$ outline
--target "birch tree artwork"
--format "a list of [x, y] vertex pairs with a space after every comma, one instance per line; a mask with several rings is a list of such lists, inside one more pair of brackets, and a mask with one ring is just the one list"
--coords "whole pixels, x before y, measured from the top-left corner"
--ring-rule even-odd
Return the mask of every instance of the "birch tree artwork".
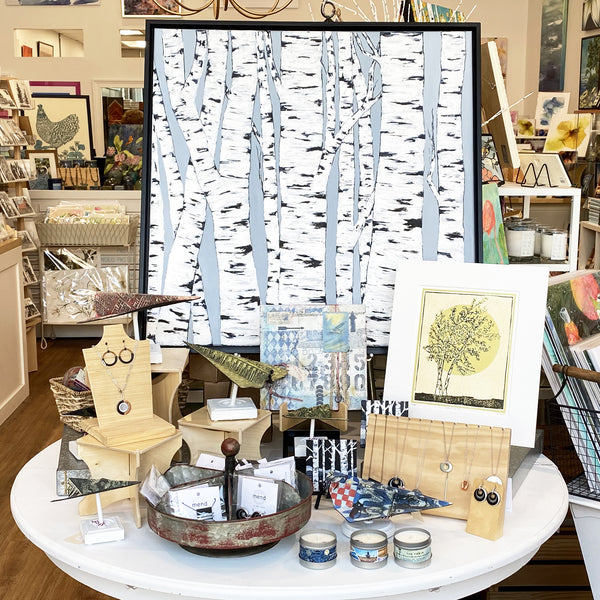
[[306, 442], [307, 449], [306, 456], [306, 473], [313, 484], [313, 491], [317, 492], [327, 490], [331, 477], [340, 476], [356, 477], [357, 473], [357, 454], [358, 444], [356, 440], [342, 439], [337, 440], [320, 438], [308, 438]]
[[148, 313], [147, 336], [163, 345], [180, 346], [185, 342], [235, 347], [258, 347], [261, 305], [364, 304], [367, 313], [367, 345], [387, 347], [397, 261], [414, 259], [476, 261], [477, 157], [472, 145], [479, 120], [473, 98], [477, 83], [473, 59], [475, 29], [468, 25], [423, 31], [387, 24], [329, 29], [323, 24], [295, 24], [275, 30], [189, 22], [171, 25], [149, 23], [151, 68], [146, 81], [150, 123], [145, 139], [148, 170], [144, 197], [141, 265], [144, 291], [160, 294], [199, 295], [201, 300], [157, 309]]

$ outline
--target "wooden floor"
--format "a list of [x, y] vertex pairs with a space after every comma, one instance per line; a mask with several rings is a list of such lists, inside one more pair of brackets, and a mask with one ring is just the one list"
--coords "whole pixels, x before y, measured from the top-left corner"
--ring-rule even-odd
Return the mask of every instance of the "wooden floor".
[[48, 559], [45, 554], [26, 539], [13, 521], [10, 509], [10, 492], [13, 480], [23, 465], [46, 446], [60, 438], [62, 430], [53, 396], [49, 388], [48, 379], [61, 376], [69, 367], [84, 364], [81, 349], [93, 345], [98, 340], [50, 340], [46, 350], [38, 350], [39, 370], [30, 374], [30, 395], [18, 409], [0, 427], [0, 538], [2, 546], [0, 553], [0, 599], [5, 600], [110, 600], [109, 596], [97, 592], [79, 583], [65, 574]]

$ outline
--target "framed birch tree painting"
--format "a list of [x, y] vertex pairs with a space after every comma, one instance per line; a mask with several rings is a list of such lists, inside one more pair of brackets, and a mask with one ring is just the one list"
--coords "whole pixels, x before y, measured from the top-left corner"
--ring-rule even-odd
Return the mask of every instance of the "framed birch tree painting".
[[180, 346], [186, 341], [220, 347], [255, 348], [259, 345], [260, 305], [365, 304], [368, 346], [388, 346], [396, 267], [401, 261], [419, 259], [475, 263], [481, 256], [480, 163], [479, 24], [301, 23], [147, 22], [145, 148], [141, 249], [141, 289], [151, 293], [200, 295], [200, 300], [148, 312], [145, 335], [164, 346]]

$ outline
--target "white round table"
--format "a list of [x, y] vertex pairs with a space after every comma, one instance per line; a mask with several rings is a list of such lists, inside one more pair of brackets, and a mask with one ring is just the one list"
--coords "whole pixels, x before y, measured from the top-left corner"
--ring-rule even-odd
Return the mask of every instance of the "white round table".
[[417, 524], [431, 531], [433, 559], [430, 566], [422, 569], [406, 569], [397, 565], [391, 556], [384, 568], [373, 570], [360, 569], [350, 564], [348, 539], [341, 534], [342, 518], [325, 499], [318, 510], [314, 510], [307, 528], [329, 528], [338, 534], [338, 558], [335, 567], [323, 571], [305, 569], [298, 562], [298, 534], [288, 537], [267, 551], [249, 557], [213, 558], [195, 555], [158, 536], [145, 524], [137, 530], [125, 500], [106, 511], [118, 513], [125, 527], [125, 541], [85, 546], [79, 539], [78, 500], [50, 503], [55, 497], [55, 475], [59, 446], [58, 442], [39, 453], [25, 465], [16, 478], [11, 491], [11, 509], [16, 523], [29, 540], [45, 552], [59, 568], [80, 582], [105, 594], [124, 600], [242, 599], [249, 600], [338, 599], [411, 598], [457, 599], [490, 587], [515, 572], [530, 560], [542, 543], [556, 531], [564, 519], [568, 506], [568, 491], [555, 465], [543, 456], [538, 457], [514, 496], [512, 511], [506, 514], [503, 537], [494, 542], [465, 533], [465, 521], [425, 515], [423, 523], [408, 514], [392, 518], [395, 525]]

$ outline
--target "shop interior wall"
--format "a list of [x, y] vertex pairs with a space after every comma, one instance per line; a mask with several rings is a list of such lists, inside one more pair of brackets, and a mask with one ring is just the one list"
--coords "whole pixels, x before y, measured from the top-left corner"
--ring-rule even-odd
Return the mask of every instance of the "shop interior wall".
[[[1, 1], [2, 26], [0, 38], [0, 67], [2, 75], [34, 80], [80, 81], [82, 93], [90, 95], [93, 115], [94, 143], [97, 153], [102, 155], [103, 147], [97, 125], [98, 121], [97, 112], [101, 111], [100, 87], [109, 83], [126, 85], [136, 82], [141, 85], [143, 78], [143, 58], [121, 58], [119, 28], [144, 28], [146, 19], [122, 17], [120, 0], [103, 0], [99, 5], [85, 6], [7, 6]], [[537, 80], [537, 72], [534, 68], [528, 69], [529, 62], [536, 66], [539, 59], [539, 33], [528, 35], [528, 23], [536, 18], [535, 12], [541, 11], [541, 0], [529, 0], [528, 4], [520, 0], [505, 0], [501, 3], [490, 0], [464, 0], [460, 8], [467, 14], [477, 4], [469, 20], [482, 22], [482, 36], [508, 37], [508, 77], [507, 86], [510, 102], [517, 101]], [[84, 58], [23, 58], [15, 56], [15, 29], [82, 29], [84, 38]], [[270, 20], [314, 21], [320, 20], [319, 1], [295, 0], [297, 7], [287, 9]], [[367, 15], [372, 15], [370, 0], [357, 0]], [[224, 15], [229, 19], [237, 19], [236, 13], [230, 9]], [[379, 19], [383, 15], [380, 0], [373, 0], [379, 10]], [[346, 0], [340, 4], [352, 9], [354, 0]], [[343, 15], [346, 20], [352, 20], [352, 13], [345, 9]], [[190, 0], [189, 4], [199, 4], [200, 0]], [[534, 72], [535, 76], [532, 80], [529, 71]], [[535, 7], [534, 11], [528, 10], [527, 6]], [[535, 56], [536, 41], [538, 50]]]

